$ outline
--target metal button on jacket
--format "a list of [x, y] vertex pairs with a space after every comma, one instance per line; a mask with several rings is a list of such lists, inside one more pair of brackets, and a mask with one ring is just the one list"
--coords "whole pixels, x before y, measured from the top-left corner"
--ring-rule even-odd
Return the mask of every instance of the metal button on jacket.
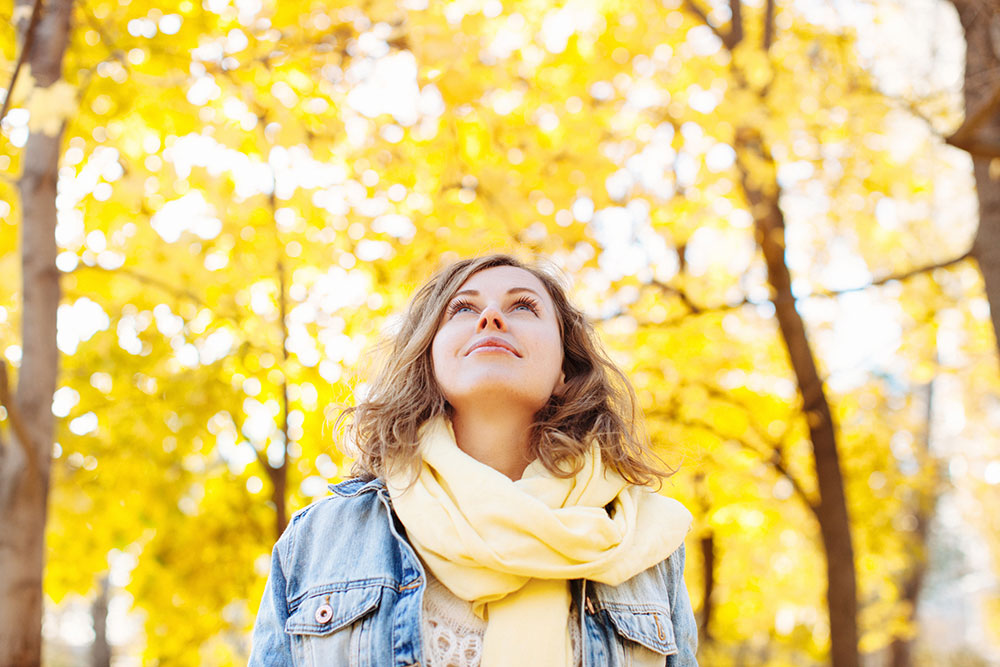
[[329, 621], [332, 617], [332, 607], [328, 604], [324, 604], [317, 608], [315, 615], [315, 620], [319, 623], [325, 623]]

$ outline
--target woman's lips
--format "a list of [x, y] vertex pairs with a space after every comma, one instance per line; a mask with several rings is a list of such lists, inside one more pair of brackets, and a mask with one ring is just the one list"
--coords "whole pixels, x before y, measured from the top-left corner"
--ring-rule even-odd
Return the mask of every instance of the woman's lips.
[[513, 355], [513, 353], [508, 349], [501, 346], [491, 345], [485, 345], [474, 348], [469, 354], [489, 352], [501, 352]]
[[476, 342], [466, 355], [479, 351], [485, 352], [490, 351], [496, 352], [500, 351], [508, 353], [518, 357], [521, 356], [512, 345], [501, 339], [494, 337], [490, 337]]

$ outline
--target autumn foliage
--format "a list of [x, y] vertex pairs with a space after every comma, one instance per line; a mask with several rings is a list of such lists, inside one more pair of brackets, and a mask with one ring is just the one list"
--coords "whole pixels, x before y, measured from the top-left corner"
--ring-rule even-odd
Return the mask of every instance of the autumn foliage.
[[[1000, 367], [984, 282], [969, 250], [976, 232], [976, 194], [968, 155], [941, 139], [963, 121], [959, 84], [927, 87], [911, 70], [887, 85], [854, 28], [794, 3], [659, 0], [272, 2], [185, 0], [151, 8], [147, 2], [89, 0], [72, 4], [61, 77], [51, 82], [22, 65], [0, 136], [0, 353], [10, 379], [0, 399], [0, 445], [16, 448], [14, 387], [27, 386], [23, 235], [30, 225], [23, 193], [32, 137], [56, 138], [55, 213], [58, 360], [45, 536], [44, 600], [50, 615], [77, 599], [92, 600], [110, 570], [112, 595], [142, 623], [142, 632], [112, 650], [146, 664], [244, 665], [272, 545], [290, 516], [348, 474], [351, 461], [336, 447], [332, 421], [364, 389], [374, 344], [419, 283], [449, 260], [492, 251], [546, 256], [565, 273], [575, 300], [597, 324], [605, 344], [633, 381], [656, 447], [678, 470], [664, 488], [696, 514], [687, 546], [688, 585], [701, 625], [700, 659], [704, 665], [858, 665], [859, 655], [948, 664], [944, 649], [912, 643], [927, 575], [963, 561], [948, 545], [955, 534], [979, 535], [1000, 571], [997, 516], [975, 509], [1000, 500]], [[13, 75], [34, 3], [1, 4], [0, 74]], [[974, 600], [989, 644], [1000, 642], [1000, 608]], [[894, 3], [871, 3], [873, 17], [892, 18]], [[48, 664], [57, 664], [58, 638], [50, 637]]]

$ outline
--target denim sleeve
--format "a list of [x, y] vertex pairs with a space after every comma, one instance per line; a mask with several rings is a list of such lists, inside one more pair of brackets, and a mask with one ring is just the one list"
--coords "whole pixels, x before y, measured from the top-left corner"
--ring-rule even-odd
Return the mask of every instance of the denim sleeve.
[[667, 657], [667, 667], [697, 667], [697, 659], [696, 655], [698, 644], [697, 625], [689, 598], [684, 579], [685, 548], [683, 542], [679, 549], [668, 559], [671, 587], [670, 593], [672, 620], [678, 652]]
[[279, 539], [272, 549], [271, 566], [252, 634], [252, 645], [248, 667], [291, 667], [293, 662], [289, 635], [285, 631], [285, 625], [288, 615], [286, 592], [286, 580], [282, 565], [280, 554], [284, 540]]

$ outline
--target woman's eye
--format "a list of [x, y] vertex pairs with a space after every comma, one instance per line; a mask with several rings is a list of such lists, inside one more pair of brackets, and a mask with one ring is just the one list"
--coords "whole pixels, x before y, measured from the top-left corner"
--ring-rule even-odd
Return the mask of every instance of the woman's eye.
[[528, 309], [528, 311], [537, 314], [537, 306], [534, 301], [527, 298], [522, 298], [515, 302], [513, 306], [514, 311], [520, 308]]
[[453, 316], [462, 312], [466, 311], [473, 312], [473, 307], [469, 302], [465, 301], [457, 301], [450, 305], [448, 311], [448, 316]]

